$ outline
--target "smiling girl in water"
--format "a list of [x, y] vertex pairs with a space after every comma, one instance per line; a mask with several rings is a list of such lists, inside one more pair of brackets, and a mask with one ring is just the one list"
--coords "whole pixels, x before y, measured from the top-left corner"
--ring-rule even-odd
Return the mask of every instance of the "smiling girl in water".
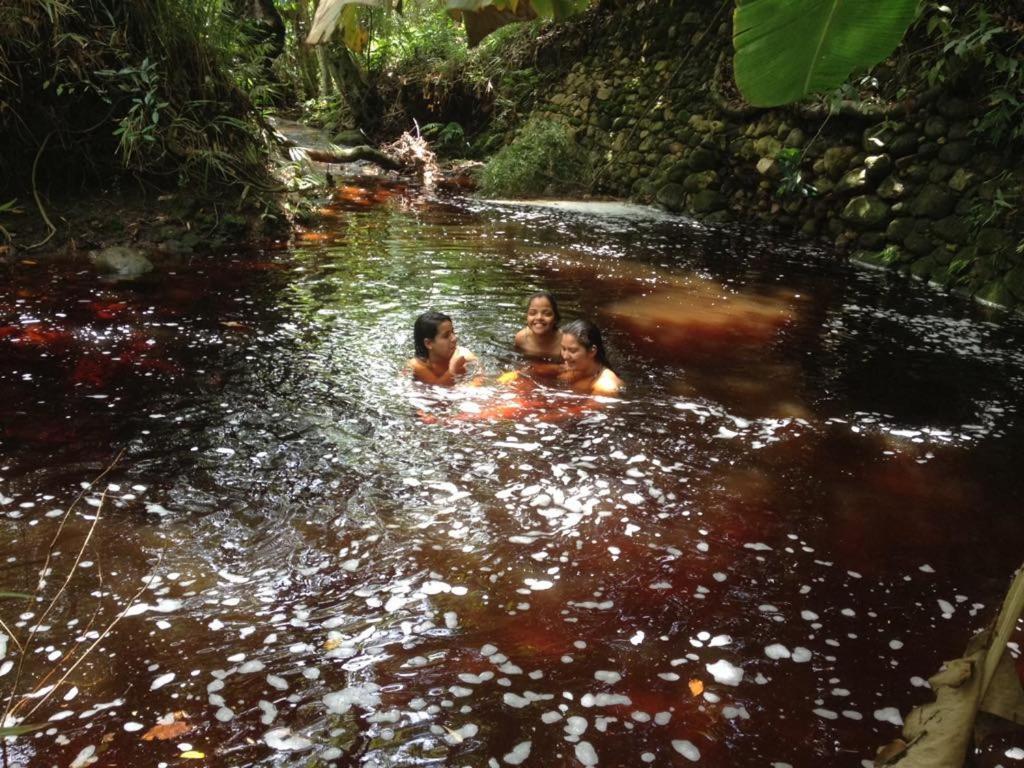
[[562, 328], [560, 347], [565, 370], [559, 375], [559, 380], [577, 394], [586, 394], [616, 396], [623, 385], [622, 380], [609, 368], [605, 348], [599, 329], [587, 320], [576, 320]]
[[458, 341], [451, 318], [441, 312], [429, 311], [419, 315], [414, 324], [414, 339], [415, 357], [408, 361], [407, 368], [416, 380], [424, 383], [442, 386], [453, 386], [459, 378], [465, 375], [469, 364], [478, 362], [476, 357], [471, 351], [458, 347]]
[[559, 362], [561, 358], [561, 338], [558, 328], [560, 316], [556, 300], [549, 292], [539, 292], [530, 297], [527, 308], [526, 325], [515, 335], [515, 349], [526, 357], [551, 362]]

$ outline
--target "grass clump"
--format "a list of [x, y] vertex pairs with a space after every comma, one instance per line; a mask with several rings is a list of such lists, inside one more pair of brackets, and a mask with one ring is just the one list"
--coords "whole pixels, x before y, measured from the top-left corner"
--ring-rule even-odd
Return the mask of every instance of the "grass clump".
[[576, 143], [570, 129], [558, 123], [534, 118], [526, 123], [512, 142], [501, 149], [487, 164], [481, 176], [481, 192], [490, 197], [507, 197], [556, 196], [580, 193], [588, 189], [593, 170], [588, 156]]

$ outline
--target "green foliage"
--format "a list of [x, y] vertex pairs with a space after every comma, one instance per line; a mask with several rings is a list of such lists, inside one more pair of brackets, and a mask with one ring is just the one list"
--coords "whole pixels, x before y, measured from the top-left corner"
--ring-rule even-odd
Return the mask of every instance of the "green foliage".
[[124, 67], [117, 72], [110, 70], [98, 70], [95, 76], [110, 80], [110, 86], [99, 93], [108, 104], [112, 102], [107, 90], [116, 89], [130, 98], [130, 106], [127, 113], [120, 120], [113, 134], [119, 138], [118, 150], [126, 167], [133, 167], [133, 162], [144, 156], [144, 144], [157, 142], [161, 112], [170, 105], [159, 98], [160, 77], [155, 64], [145, 57], [139, 67]]
[[957, 13], [947, 4], [930, 3], [923, 17], [924, 31], [941, 52], [926, 69], [926, 80], [930, 85], [943, 84], [954, 87], [964, 85], [980, 96], [987, 109], [976, 126], [976, 132], [994, 144], [1021, 142], [1024, 138], [1024, 35], [1014, 31], [1007, 21], [997, 24], [996, 17], [979, 3]]
[[577, 145], [568, 129], [557, 123], [532, 119], [525, 124], [513, 142], [500, 150], [488, 163], [481, 176], [481, 193], [494, 197], [525, 197], [541, 195], [550, 196], [577, 193], [588, 188], [592, 172], [587, 155]]
[[734, 69], [737, 85], [747, 101], [756, 106], [770, 107], [798, 101], [808, 94], [831, 90], [841, 84], [856, 70], [868, 69], [889, 55], [900, 41], [916, 12], [918, 0], [832, 0], [813, 2], [809, 0], [738, 0], [734, 18]]
[[[149, 0], [143, 3], [110, 3], [105, 0], [8, 0], [0, 11], [0, 82], [12, 87], [0, 90], [0, 139], [6, 148], [0, 159], [0, 183], [18, 192], [59, 177], [62, 187], [95, 179], [108, 180], [120, 167], [153, 180], [177, 179], [184, 185], [202, 188], [208, 183], [221, 187], [265, 184], [265, 145], [254, 118], [251, 99], [263, 99], [258, 73], [264, 49], [252, 44], [245, 22], [228, 12], [227, 0]], [[37, 178], [32, 177], [33, 162], [40, 145], [50, 147], [40, 158]], [[57, 147], [74, 148], [74, 162], [69, 163], [66, 152], [53, 151]]]
[[971, 203], [968, 218], [973, 234], [988, 226], [1011, 228], [1021, 220], [1024, 207], [1024, 191], [1014, 179], [1013, 174], [1009, 171], [1005, 171], [986, 183], [991, 190], [989, 194], [977, 197]]
[[785, 197], [793, 195], [804, 197], [812, 197], [818, 194], [818, 189], [805, 180], [800, 166], [803, 159], [803, 152], [796, 148], [783, 148], [776, 154], [775, 158], [778, 163], [781, 176], [776, 192], [778, 196]]
[[457, 157], [464, 153], [469, 146], [466, 140], [464, 130], [458, 122], [450, 122], [446, 124], [438, 123], [425, 124], [421, 129], [422, 136], [431, 142], [432, 147], [440, 153], [450, 157]]
[[427, 3], [413, 3], [401, 15], [382, 9], [367, 11], [370, 40], [365, 52], [366, 68], [371, 71], [382, 72], [392, 70], [412, 74], [443, 76], [454, 72], [466, 61], [468, 49], [460, 26], [447, 15], [439, 4]]
[[903, 256], [899, 248], [893, 245], [889, 245], [879, 253], [877, 260], [880, 264], [887, 266], [892, 266], [901, 262]]

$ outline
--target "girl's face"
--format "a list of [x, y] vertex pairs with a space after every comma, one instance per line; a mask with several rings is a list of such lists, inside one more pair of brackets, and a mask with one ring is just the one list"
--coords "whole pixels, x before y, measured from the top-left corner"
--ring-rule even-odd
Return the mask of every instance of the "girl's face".
[[563, 360], [569, 370], [586, 370], [593, 365], [597, 352], [596, 348], [587, 349], [581, 344], [576, 336], [568, 333], [563, 333], [561, 339], [561, 352]]
[[527, 327], [536, 335], [541, 336], [552, 332], [555, 327], [555, 313], [550, 301], [544, 297], [536, 297], [529, 302], [527, 313]]
[[457, 336], [454, 330], [453, 323], [446, 320], [441, 323], [434, 338], [424, 341], [429, 353], [442, 359], [450, 359], [455, 352], [457, 347]]

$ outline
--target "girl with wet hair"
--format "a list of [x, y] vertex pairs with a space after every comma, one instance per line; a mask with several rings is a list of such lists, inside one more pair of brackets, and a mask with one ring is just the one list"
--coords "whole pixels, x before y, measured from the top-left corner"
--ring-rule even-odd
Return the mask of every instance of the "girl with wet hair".
[[515, 336], [515, 349], [529, 359], [556, 362], [561, 362], [561, 336], [558, 329], [560, 318], [557, 302], [552, 294], [545, 292], [537, 292], [528, 299], [526, 315], [526, 324]]
[[430, 310], [416, 318], [413, 329], [413, 336], [415, 356], [409, 360], [406, 367], [417, 381], [438, 386], [452, 386], [467, 373], [469, 364], [477, 362], [477, 358], [472, 352], [458, 346], [458, 339], [451, 319], [448, 315]]
[[576, 320], [563, 327], [561, 334], [561, 353], [565, 368], [558, 378], [573, 391], [579, 394], [587, 394], [616, 396], [624, 384], [609, 366], [607, 355], [600, 330], [592, 323], [586, 320]]

